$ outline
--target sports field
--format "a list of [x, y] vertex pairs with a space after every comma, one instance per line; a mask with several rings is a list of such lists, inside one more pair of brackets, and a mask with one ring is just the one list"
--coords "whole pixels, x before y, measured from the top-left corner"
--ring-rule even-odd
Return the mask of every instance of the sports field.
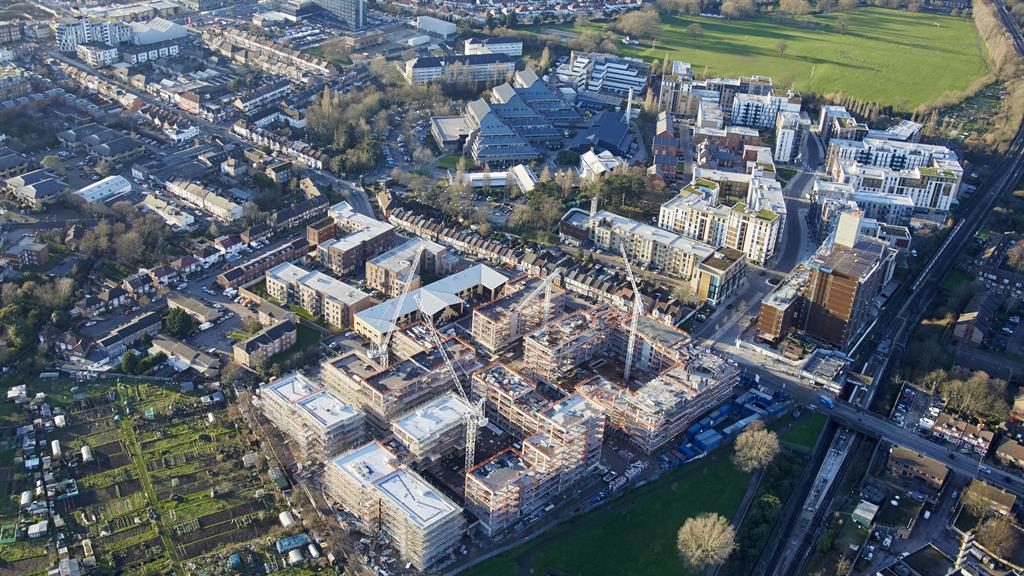
[[521, 574], [576, 576], [662, 576], [666, 575], [691, 576], [679, 558], [675, 544], [676, 533], [686, 518], [713, 511], [732, 519], [747, 488], [749, 476], [738, 471], [733, 465], [729, 456], [730, 450], [723, 449], [707, 459], [684, 465], [663, 478], [602, 508], [560, 526], [531, 542], [465, 572], [465, 576], [517, 576]]
[[[697, 17], [674, 17], [663, 20], [657, 40], [643, 40], [639, 46], [621, 46], [621, 53], [650, 61], [663, 59], [667, 51], [672, 59], [690, 62], [696, 74], [701, 74], [706, 66], [708, 76], [769, 75], [779, 89], [791, 88], [823, 94], [841, 92], [862, 101], [873, 102], [909, 111], [950, 91], [962, 91], [988, 72], [986, 49], [970, 19], [874, 8], [861, 8], [847, 14], [848, 26], [846, 35], [839, 32], [840, 13], [802, 17], [798, 23], [766, 19], [736, 21]], [[693, 40], [685, 29], [693, 23], [699, 23], [705, 32], [702, 37]], [[536, 32], [556, 31], [558, 27], [541, 27]], [[780, 51], [779, 40], [786, 42], [784, 52]]]

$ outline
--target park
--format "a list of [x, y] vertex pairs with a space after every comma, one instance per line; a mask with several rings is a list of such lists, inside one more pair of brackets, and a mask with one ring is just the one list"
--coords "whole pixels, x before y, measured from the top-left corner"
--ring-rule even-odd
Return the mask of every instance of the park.
[[[663, 18], [657, 34], [634, 45], [621, 44], [621, 54], [658, 63], [666, 57], [690, 63], [695, 75], [726, 77], [759, 75], [771, 77], [777, 89], [791, 89], [823, 95], [840, 93], [855, 99], [910, 112], [949, 93], [963, 92], [989, 73], [988, 52], [971, 19], [877, 8], [861, 8], [847, 12], [789, 18], [761, 17], [750, 20], [730, 20], [707, 17], [676, 16]], [[591, 22], [584, 25], [540, 26], [533, 32], [564, 37], [587, 30], [605, 31], [606, 23]], [[687, 28], [698, 23], [702, 32], [698, 35]]]

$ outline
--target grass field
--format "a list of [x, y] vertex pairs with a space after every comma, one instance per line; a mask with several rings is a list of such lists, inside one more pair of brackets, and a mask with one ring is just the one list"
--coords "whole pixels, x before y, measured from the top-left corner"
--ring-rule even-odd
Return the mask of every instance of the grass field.
[[[986, 50], [971, 20], [951, 17], [874, 8], [862, 8], [848, 13], [848, 30], [845, 35], [838, 32], [839, 13], [802, 18], [803, 25], [764, 18], [750, 21], [736, 21], [696, 17], [676, 17], [664, 19], [656, 41], [645, 40], [638, 46], [622, 46], [623, 55], [661, 61], [668, 51], [670, 58], [690, 62], [695, 73], [701, 74], [707, 66], [708, 76], [769, 75], [779, 89], [791, 88], [823, 94], [841, 92], [862, 101], [875, 102], [909, 111], [950, 91], [961, 91], [987, 72]], [[691, 23], [699, 23], [704, 29], [703, 37], [692, 40], [685, 30]], [[781, 54], [777, 46], [780, 39], [786, 42], [786, 50]], [[563, 31], [567, 28], [540, 26], [538, 32], [553, 28]]]
[[826, 416], [819, 412], [811, 412], [803, 417], [802, 419], [780, 435], [780, 441], [784, 444], [792, 448], [806, 452], [810, 452], [814, 447], [827, 421]]
[[599, 510], [562, 525], [529, 544], [499, 556], [464, 573], [469, 576], [516, 576], [520, 574], [558, 574], [562, 576], [617, 576], [627, 574], [631, 576], [653, 576], [690, 574], [680, 560], [675, 545], [675, 535], [685, 519], [711, 510], [732, 518], [745, 492], [749, 478], [734, 467], [726, 449], [721, 449], [715, 456], [680, 468], [667, 476]]

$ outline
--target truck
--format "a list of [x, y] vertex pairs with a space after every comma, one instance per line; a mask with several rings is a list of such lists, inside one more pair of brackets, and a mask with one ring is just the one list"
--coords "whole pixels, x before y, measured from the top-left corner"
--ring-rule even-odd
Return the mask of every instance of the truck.
[[828, 408], [831, 409], [835, 407], [835, 402], [833, 398], [824, 393], [819, 395], [819, 402]]

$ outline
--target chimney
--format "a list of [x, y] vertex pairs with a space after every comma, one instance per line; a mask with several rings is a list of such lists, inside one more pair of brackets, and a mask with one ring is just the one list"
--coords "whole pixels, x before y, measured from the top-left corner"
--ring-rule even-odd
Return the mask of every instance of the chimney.
[[859, 236], [861, 223], [863, 212], [859, 210], [850, 210], [842, 212], [839, 216], [834, 243], [834, 244], [845, 247], [852, 248], [856, 245]]

